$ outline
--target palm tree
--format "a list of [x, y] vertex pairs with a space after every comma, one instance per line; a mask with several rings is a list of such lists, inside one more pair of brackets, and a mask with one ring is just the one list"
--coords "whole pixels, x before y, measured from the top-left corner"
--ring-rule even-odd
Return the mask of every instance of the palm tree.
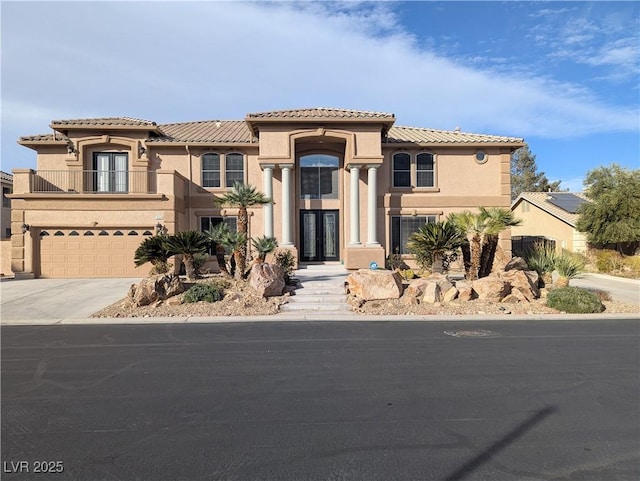
[[442, 221], [435, 223], [428, 223], [422, 226], [415, 232], [411, 234], [407, 243], [409, 251], [419, 257], [428, 258], [431, 260], [431, 271], [440, 273], [444, 271], [443, 259], [446, 252], [455, 250], [460, 247], [466, 240], [465, 235], [452, 223], [448, 221]]
[[166, 264], [169, 258], [173, 255], [165, 246], [165, 241], [167, 236], [163, 234], [160, 234], [144, 239], [136, 250], [134, 256], [134, 261], [136, 266], [140, 266], [148, 262], [150, 262], [154, 267], [159, 264]]
[[246, 251], [247, 240], [247, 236], [245, 233], [237, 231], [238, 232], [229, 232], [223, 241], [225, 247], [232, 251], [232, 254], [235, 260], [235, 270], [234, 274], [236, 279], [241, 279], [243, 278], [246, 265], [246, 253], [242, 253], [244, 248]]
[[491, 272], [493, 263], [498, 244], [499, 234], [507, 228], [520, 225], [523, 221], [515, 217], [513, 213], [510, 209], [495, 207], [488, 207], [490, 208], [481, 207], [479, 215], [487, 220], [485, 236], [485, 242], [482, 248], [481, 260], [479, 271], [479, 277], [487, 277]]
[[[239, 255], [236, 259], [236, 269], [244, 268], [246, 264], [247, 251], [246, 240], [248, 236], [248, 215], [247, 208], [252, 206], [268, 204], [273, 201], [258, 190], [252, 185], [235, 182], [230, 192], [225, 193], [222, 197], [214, 199], [215, 203], [220, 206], [226, 206], [238, 208], [238, 232], [245, 234], [245, 245], [240, 248]], [[239, 275], [240, 279], [244, 274], [243, 269]], [[239, 263], [240, 258], [243, 262]]]
[[209, 239], [201, 232], [191, 230], [177, 233], [167, 237], [165, 243], [167, 250], [173, 254], [182, 255], [185, 266], [186, 274], [188, 280], [195, 280], [196, 276], [196, 270], [194, 266], [194, 255], [206, 253], [209, 246]]
[[[469, 260], [465, 259], [465, 267], [467, 280], [475, 280], [478, 278], [478, 274], [481, 262], [481, 253], [489, 220], [480, 214], [475, 214], [468, 210], [463, 212], [450, 214], [447, 220], [453, 223], [467, 238], [469, 246]], [[465, 248], [462, 253], [465, 254]]]
[[258, 253], [258, 261], [264, 262], [267, 254], [274, 251], [278, 246], [277, 238], [264, 236], [263, 237], [252, 239], [252, 244]]
[[222, 273], [229, 275], [229, 272], [226, 265], [225, 256], [225, 249], [224, 242], [229, 233], [229, 229], [227, 224], [222, 222], [203, 232], [212, 245], [215, 252], [216, 259]]

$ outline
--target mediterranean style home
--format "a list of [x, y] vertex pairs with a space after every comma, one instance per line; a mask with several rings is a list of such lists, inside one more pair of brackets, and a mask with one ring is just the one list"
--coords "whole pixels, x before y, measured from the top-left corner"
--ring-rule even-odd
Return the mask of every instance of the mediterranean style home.
[[[484, 206], [510, 207], [510, 154], [525, 143], [519, 138], [397, 126], [394, 114], [329, 108], [311, 108], [246, 114], [244, 120], [218, 120], [163, 124], [126, 117], [51, 121], [52, 133], [19, 138], [19, 143], [37, 152], [37, 169], [14, 169], [11, 223], [12, 267], [16, 275], [43, 277], [102, 277], [147, 275], [148, 267], [135, 268], [132, 255], [144, 237], [163, 231], [205, 230], [221, 221], [235, 227], [237, 209], [216, 207], [213, 200], [239, 182], [253, 185], [274, 200], [272, 204], [250, 208], [249, 237], [275, 236], [281, 249], [290, 249], [299, 263], [340, 262], [349, 270], [384, 264], [386, 256], [395, 252], [406, 254], [406, 239], [419, 225], [445, 217], [452, 212]], [[510, 250], [509, 233], [503, 238], [503, 249]]]
[[584, 253], [587, 249], [586, 235], [576, 230], [576, 223], [578, 219], [577, 209], [583, 202], [589, 202], [582, 193], [560, 192], [523, 192], [514, 201], [511, 208], [515, 215], [523, 221], [520, 226], [511, 227], [511, 234], [515, 241], [528, 245], [527, 240], [543, 240], [553, 242], [557, 251], [564, 249], [577, 253]]

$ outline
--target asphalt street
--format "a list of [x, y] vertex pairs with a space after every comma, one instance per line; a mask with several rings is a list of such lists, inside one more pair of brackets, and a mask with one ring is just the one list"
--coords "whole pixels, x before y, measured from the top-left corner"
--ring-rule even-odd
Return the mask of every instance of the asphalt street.
[[412, 322], [296, 322], [135, 325], [2, 326], [2, 480], [266, 480], [283, 481], [316, 480], [591, 480], [640, 480], [640, 321], [591, 319], [554, 321]]

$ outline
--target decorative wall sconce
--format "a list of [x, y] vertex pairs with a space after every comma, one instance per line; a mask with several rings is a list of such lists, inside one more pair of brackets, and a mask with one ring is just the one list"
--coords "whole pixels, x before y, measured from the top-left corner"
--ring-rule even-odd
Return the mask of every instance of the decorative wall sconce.
[[158, 235], [164, 233], [164, 226], [159, 222], [155, 225], [156, 235]]
[[67, 140], [67, 150], [69, 154], [72, 154], [76, 153], [76, 149], [75, 146], [71, 140]]
[[23, 223], [21, 227], [23, 235], [24, 234], [26, 234], [30, 229], [30, 225], [25, 223]]
[[145, 153], [146, 155], [147, 150], [141, 143], [138, 147], [138, 151], [139, 157], [142, 157]]

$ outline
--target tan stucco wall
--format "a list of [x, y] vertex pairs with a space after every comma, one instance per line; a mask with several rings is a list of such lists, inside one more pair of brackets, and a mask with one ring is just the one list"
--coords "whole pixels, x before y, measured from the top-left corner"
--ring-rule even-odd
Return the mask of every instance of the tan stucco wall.
[[11, 239], [0, 240], [0, 254], [1, 258], [0, 267], [0, 274], [4, 276], [8, 276], [12, 275], [11, 264]]
[[522, 200], [513, 209], [515, 216], [523, 220], [520, 226], [512, 227], [511, 232], [511, 236], [542, 236], [556, 241], [556, 248], [558, 251], [565, 249], [576, 252], [584, 252], [586, 249], [586, 242], [584, 236], [578, 232], [572, 227], [563, 221], [534, 205], [528, 202], [528, 211], [525, 211], [524, 204], [527, 200]]

